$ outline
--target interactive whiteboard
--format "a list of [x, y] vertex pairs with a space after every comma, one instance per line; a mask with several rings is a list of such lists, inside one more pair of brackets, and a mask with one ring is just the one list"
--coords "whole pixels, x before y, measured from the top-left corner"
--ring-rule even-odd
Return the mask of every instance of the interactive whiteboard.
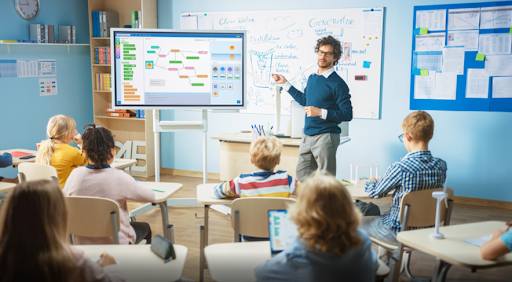
[[[308, 10], [282, 11], [264, 11], [181, 13], [181, 29], [228, 30], [247, 30], [247, 72], [252, 73], [269, 82], [274, 83], [271, 74], [277, 73], [290, 76], [313, 63], [317, 64], [317, 55], [313, 52], [318, 38], [330, 35], [338, 39], [342, 43], [343, 54], [335, 70], [346, 82], [350, 89], [354, 118], [363, 118], [378, 119], [380, 106], [382, 47], [383, 8]], [[275, 105], [272, 95], [274, 91], [248, 77], [247, 91], [248, 103], [246, 112], [255, 113], [273, 114]], [[292, 84], [298, 89], [304, 91], [309, 75], [317, 70], [316, 65], [299, 77], [293, 80]], [[281, 101], [282, 113], [289, 114], [291, 95], [284, 94]], [[356, 81], [356, 76], [361, 79]]]
[[113, 100], [116, 108], [145, 108], [153, 109], [180, 108], [223, 109], [242, 109], [246, 106], [244, 77], [245, 58], [244, 45], [245, 35], [244, 31], [188, 31], [156, 29], [152, 30], [126, 29], [111, 29], [112, 50], [113, 74], [112, 78], [113, 86]]

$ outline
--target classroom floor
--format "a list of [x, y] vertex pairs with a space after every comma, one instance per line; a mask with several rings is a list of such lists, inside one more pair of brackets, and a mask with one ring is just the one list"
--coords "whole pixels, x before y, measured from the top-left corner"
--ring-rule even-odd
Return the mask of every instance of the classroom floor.
[[[174, 225], [175, 239], [176, 243], [188, 247], [188, 254], [184, 270], [183, 277], [199, 281], [199, 233], [200, 227], [203, 223], [203, 219], [196, 219], [195, 215], [201, 218], [204, 214], [204, 208], [191, 206], [177, 208], [169, 207], [169, 222]], [[452, 215], [452, 224], [457, 224], [493, 220], [508, 221], [512, 220], [512, 210], [464, 205], [455, 203]], [[447, 275], [447, 281], [468, 281], [475, 282], [480, 281], [484, 282], [497, 281], [512, 281], [512, 267], [505, 267], [482, 270], [473, 273], [467, 268], [452, 266]], [[210, 219], [209, 244], [232, 242], [233, 233], [229, 217], [210, 209]], [[411, 271], [418, 279], [427, 280], [431, 278], [436, 258], [418, 251], [412, 252]], [[196, 198], [196, 185], [203, 183], [201, 178], [166, 175], [161, 175], [161, 182], [170, 182], [181, 183], [185, 186], [172, 197], [174, 198]], [[154, 237], [157, 233], [163, 235], [160, 212], [157, 208], [137, 218], [137, 221], [148, 222], [151, 226]], [[378, 205], [383, 212], [389, 209], [391, 198], [375, 199], [371, 201]], [[210, 278], [208, 270], [204, 270], [204, 281], [214, 281]], [[137, 203], [128, 203], [129, 211], [141, 205]], [[411, 281], [404, 274], [399, 281]], [[217, 183], [219, 179], [209, 179], [209, 183]], [[147, 181], [154, 181], [153, 177]]]

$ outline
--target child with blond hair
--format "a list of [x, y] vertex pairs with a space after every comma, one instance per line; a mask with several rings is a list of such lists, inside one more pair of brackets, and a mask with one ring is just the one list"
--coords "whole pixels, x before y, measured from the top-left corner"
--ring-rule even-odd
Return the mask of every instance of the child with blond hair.
[[378, 263], [375, 253], [371, 247], [372, 242], [366, 232], [358, 229], [361, 218], [361, 214], [352, 202], [350, 195], [344, 186], [332, 176], [318, 174], [303, 183], [297, 203], [289, 208], [290, 219], [297, 225], [298, 237], [287, 244], [282, 252], [259, 265], [255, 270], [255, 275], [258, 281], [288, 281], [292, 282], [335, 281], [357, 281], [364, 282], [375, 281], [375, 275], [378, 268]]
[[[423, 111], [417, 111], [408, 115], [402, 123], [403, 133], [399, 136], [399, 140], [403, 143], [408, 153], [400, 161], [393, 164], [380, 179], [370, 178], [365, 185], [365, 190], [371, 197], [380, 198], [393, 191], [393, 197], [391, 206], [389, 211], [380, 216], [367, 216], [362, 219], [361, 227], [371, 236], [392, 245], [399, 245], [395, 235], [400, 231], [401, 227], [399, 215], [401, 199], [406, 194], [413, 191], [442, 188], [446, 179], [447, 163], [441, 159], [434, 158], [428, 148], [428, 143], [432, 139], [434, 130], [434, 123], [432, 117], [427, 113]], [[379, 257], [383, 262], [388, 263], [392, 253], [383, 247], [379, 247]]]
[[218, 185], [214, 187], [212, 194], [213, 198], [244, 197], [281, 197], [286, 198], [295, 196], [298, 182], [295, 178], [291, 176], [285, 171], [280, 171], [274, 172], [275, 167], [279, 164], [282, 150], [282, 145], [276, 137], [260, 137], [251, 143], [250, 149], [251, 161], [259, 170], [248, 174], [242, 174], [230, 181]]
[[76, 129], [76, 123], [71, 117], [64, 115], [55, 115], [49, 121], [47, 127], [47, 136], [49, 137], [47, 140], [41, 141], [41, 145], [38, 151], [36, 162], [41, 164], [50, 165], [56, 168], [58, 174], [60, 189], [64, 188], [66, 182], [72, 170], [78, 166], [83, 166], [87, 164], [85, 154], [75, 147], [70, 146], [71, 141], [77, 143], [80, 148], [82, 144], [82, 138]]

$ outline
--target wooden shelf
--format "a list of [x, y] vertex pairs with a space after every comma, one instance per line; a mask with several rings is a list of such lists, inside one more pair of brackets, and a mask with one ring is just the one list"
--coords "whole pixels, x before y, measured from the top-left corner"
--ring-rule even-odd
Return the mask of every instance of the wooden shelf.
[[130, 120], [145, 121], [145, 119], [141, 118], [137, 118], [133, 117], [129, 118], [117, 117], [101, 116], [95, 116], [95, 118], [110, 119], [126, 120]]
[[[96, 73], [110, 73], [115, 62], [108, 64], [96, 64], [95, 57], [95, 47], [110, 46], [112, 37], [93, 37], [92, 19], [91, 15], [93, 11], [106, 11], [117, 12], [119, 16], [119, 26], [131, 25], [131, 11], [142, 11], [142, 27], [154, 29], [158, 28], [157, 19], [157, 0], [87, 0], [88, 8], [90, 48], [91, 79], [93, 104], [93, 111], [94, 121], [98, 126], [102, 126], [109, 129], [114, 135], [114, 139], [124, 145], [127, 141], [142, 141], [147, 144], [144, 146], [138, 146], [138, 154], [145, 154], [146, 158], [145, 162], [139, 160], [141, 165], [146, 165], [146, 171], [130, 171], [131, 175], [138, 178], [148, 178], [154, 176], [155, 172], [155, 155], [152, 110], [146, 110], [146, 116], [151, 118], [137, 118], [109, 117], [104, 109], [113, 107], [111, 91], [105, 90], [94, 90], [96, 87]], [[113, 86], [116, 81], [112, 81]]]
[[68, 55], [70, 51], [70, 46], [90, 46], [90, 44], [81, 44], [61, 43], [30, 43], [12, 42], [7, 42], [3, 43], [3, 41], [0, 45], [7, 45], [8, 53], [9, 55], [10, 53], [10, 45], [20, 45], [39, 46], [67, 46], [68, 50]]

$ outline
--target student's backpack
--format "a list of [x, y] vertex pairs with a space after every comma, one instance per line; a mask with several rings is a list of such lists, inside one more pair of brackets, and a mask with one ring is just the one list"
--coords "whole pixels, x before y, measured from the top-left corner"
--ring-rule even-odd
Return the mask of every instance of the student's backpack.
[[363, 216], [379, 216], [381, 215], [380, 208], [376, 205], [371, 202], [365, 202], [358, 200], [356, 200], [355, 204], [360, 210]]

